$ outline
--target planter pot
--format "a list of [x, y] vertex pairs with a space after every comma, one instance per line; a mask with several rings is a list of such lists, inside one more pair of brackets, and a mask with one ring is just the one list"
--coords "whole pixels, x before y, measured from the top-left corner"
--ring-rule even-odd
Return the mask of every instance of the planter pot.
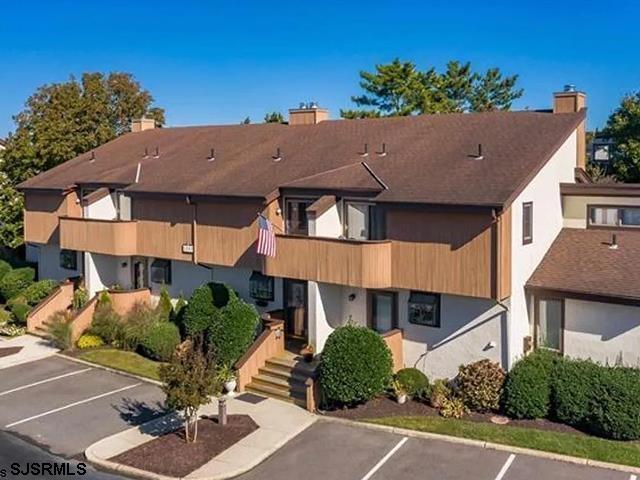
[[237, 380], [234, 378], [225, 382], [224, 385], [225, 391], [230, 394], [232, 394], [235, 390], [237, 386]]
[[304, 352], [302, 355], [304, 360], [307, 362], [312, 362], [314, 357], [314, 354], [311, 352]]
[[405, 394], [400, 394], [402, 395], [398, 395], [396, 399], [398, 404], [405, 404], [407, 400], [407, 395]]

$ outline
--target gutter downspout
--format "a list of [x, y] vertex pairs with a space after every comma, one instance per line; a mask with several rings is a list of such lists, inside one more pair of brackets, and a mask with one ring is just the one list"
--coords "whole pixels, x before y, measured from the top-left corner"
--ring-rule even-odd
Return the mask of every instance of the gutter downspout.
[[492, 209], [492, 228], [495, 233], [495, 245], [494, 249], [495, 255], [495, 279], [494, 277], [495, 298], [496, 304], [502, 308], [506, 317], [504, 325], [504, 332], [505, 338], [503, 343], [504, 351], [505, 369], [509, 370], [511, 365], [510, 344], [510, 311], [508, 306], [500, 299], [501, 293], [500, 285], [503, 273], [501, 262], [502, 244], [500, 232], [498, 228], [499, 224], [499, 216], [496, 211], [496, 209]]

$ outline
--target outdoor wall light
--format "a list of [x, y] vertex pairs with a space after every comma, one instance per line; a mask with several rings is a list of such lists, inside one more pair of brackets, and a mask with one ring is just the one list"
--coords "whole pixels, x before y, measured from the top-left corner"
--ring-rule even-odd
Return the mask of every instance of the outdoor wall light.
[[122, 262], [121, 265], [122, 268], [126, 268], [128, 265], [128, 263], [126, 262]]
[[355, 293], [351, 293], [348, 298], [351, 302], [355, 300], [356, 299], [356, 295]]

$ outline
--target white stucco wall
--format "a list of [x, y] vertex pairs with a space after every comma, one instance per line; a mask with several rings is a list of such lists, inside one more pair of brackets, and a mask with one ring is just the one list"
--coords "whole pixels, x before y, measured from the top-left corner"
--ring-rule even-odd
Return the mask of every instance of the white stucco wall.
[[587, 228], [587, 205], [602, 205], [631, 206], [636, 207], [640, 206], [640, 197], [619, 197], [597, 196], [563, 196], [564, 227], [569, 228]]
[[564, 352], [566, 356], [578, 358], [590, 359], [605, 364], [614, 365], [621, 362], [628, 366], [640, 367], [640, 307], [567, 299], [565, 299], [565, 310]]
[[314, 236], [334, 238], [338, 238], [343, 235], [342, 221], [341, 216], [341, 210], [342, 202], [338, 201], [337, 203], [315, 218], [311, 217], [309, 219], [309, 232], [310, 236]]
[[131, 261], [130, 257], [119, 257], [85, 252], [85, 284], [90, 296], [94, 295], [99, 291], [110, 288], [116, 284], [125, 289], [132, 288], [131, 269]]
[[84, 207], [84, 214], [85, 218], [101, 219], [108, 220], [113, 220], [117, 218], [116, 197], [116, 193], [114, 192]]
[[[575, 131], [558, 150], [515, 200], [511, 206], [512, 222], [512, 279], [510, 305], [510, 320], [508, 326], [508, 368], [515, 360], [523, 355], [523, 338], [531, 333], [530, 309], [529, 305], [531, 301], [525, 293], [524, 286], [563, 227], [562, 201], [560, 191], [560, 182], [570, 183], [574, 181], [574, 170], [576, 163], [576, 136]], [[522, 203], [533, 201], [533, 242], [523, 246], [522, 237]]]
[[37, 246], [38, 278], [42, 279], [65, 280], [82, 274], [82, 256], [81, 252], [77, 252], [77, 270], [69, 270], [65, 269], [60, 266], [60, 250], [59, 245], [49, 244]]

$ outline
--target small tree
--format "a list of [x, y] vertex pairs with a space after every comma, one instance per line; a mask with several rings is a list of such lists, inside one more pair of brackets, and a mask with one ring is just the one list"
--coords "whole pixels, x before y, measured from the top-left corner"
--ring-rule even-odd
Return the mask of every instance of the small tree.
[[159, 300], [156, 310], [159, 316], [162, 321], [169, 321], [171, 316], [173, 312], [173, 307], [169, 293], [166, 285], [163, 285], [161, 289]]
[[169, 407], [184, 412], [185, 426], [185, 441], [190, 443], [197, 441], [197, 428], [198, 412], [201, 406], [209, 403], [210, 396], [220, 391], [220, 382], [216, 373], [216, 363], [211, 351], [204, 353], [201, 340], [196, 341], [189, 339], [180, 345], [172, 356], [170, 363], [161, 366], [159, 372], [162, 383], [162, 389], [166, 396], [166, 402]]

